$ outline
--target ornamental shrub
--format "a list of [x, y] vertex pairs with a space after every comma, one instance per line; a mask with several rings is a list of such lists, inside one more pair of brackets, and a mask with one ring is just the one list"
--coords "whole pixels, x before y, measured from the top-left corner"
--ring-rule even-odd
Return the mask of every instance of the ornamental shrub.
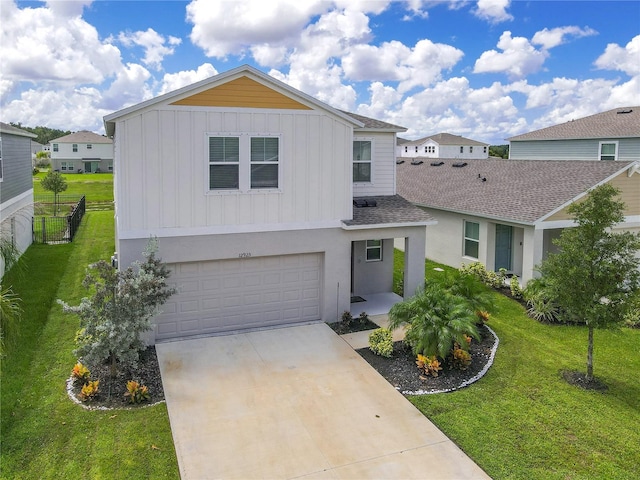
[[391, 331], [385, 328], [378, 328], [369, 335], [369, 345], [372, 352], [378, 355], [388, 358], [392, 356], [393, 350], [393, 339]]

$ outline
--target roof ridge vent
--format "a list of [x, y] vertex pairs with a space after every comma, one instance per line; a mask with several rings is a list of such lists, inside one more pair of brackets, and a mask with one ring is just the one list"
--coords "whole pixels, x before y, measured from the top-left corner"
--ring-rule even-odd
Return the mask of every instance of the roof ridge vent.
[[469, 164], [466, 162], [457, 162], [452, 164], [452, 167], [461, 168], [466, 166]]
[[411, 161], [411, 165], [420, 165], [424, 163], [422, 160], [418, 160], [416, 159]]
[[405, 161], [401, 159], [397, 159], [399, 160], [396, 160], [396, 164], [399, 165], [405, 163]]
[[430, 163], [431, 166], [439, 166], [444, 165], [445, 162], [441, 161], [435, 161]]

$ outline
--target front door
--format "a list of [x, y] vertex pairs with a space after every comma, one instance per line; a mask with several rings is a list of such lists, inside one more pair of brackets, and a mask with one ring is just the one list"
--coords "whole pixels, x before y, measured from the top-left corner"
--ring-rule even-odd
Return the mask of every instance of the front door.
[[495, 247], [495, 271], [497, 272], [500, 268], [504, 268], [509, 271], [512, 269], [512, 240], [513, 234], [511, 226], [496, 224]]
[[86, 173], [92, 173], [92, 162], [84, 162], [84, 169]]

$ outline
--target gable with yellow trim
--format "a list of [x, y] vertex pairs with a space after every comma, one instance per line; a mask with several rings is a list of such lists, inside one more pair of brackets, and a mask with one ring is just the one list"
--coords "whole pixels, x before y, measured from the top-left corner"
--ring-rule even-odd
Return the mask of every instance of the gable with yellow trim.
[[226, 83], [171, 103], [171, 105], [211, 107], [232, 107], [276, 109], [311, 110], [311, 108], [246, 76], [242, 76]]

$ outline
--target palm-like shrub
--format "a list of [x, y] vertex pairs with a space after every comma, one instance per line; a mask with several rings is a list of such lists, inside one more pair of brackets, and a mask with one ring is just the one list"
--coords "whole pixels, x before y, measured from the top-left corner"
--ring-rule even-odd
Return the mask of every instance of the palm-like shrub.
[[444, 272], [443, 275], [435, 277], [435, 282], [452, 294], [456, 296], [462, 297], [467, 300], [469, 307], [472, 311], [490, 311], [493, 304], [493, 300], [491, 292], [488, 286], [483, 283], [476, 275], [468, 273], [464, 273], [458, 270]]
[[449, 292], [438, 283], [428, 285], [406, 301], [394, 305], [389, 313], [390, 329], [392, 330], [404, 325], [408, 326], [404, 340], [410, 345], [415, 355], [420, 354], [429, 357], [435, 355], [443, 359], [447, 357], [456, 343], [462, 346], [468, 346], [465, 335], [478, 339], [479, 335], [475, 324], [476, 318], [466, 299]]

